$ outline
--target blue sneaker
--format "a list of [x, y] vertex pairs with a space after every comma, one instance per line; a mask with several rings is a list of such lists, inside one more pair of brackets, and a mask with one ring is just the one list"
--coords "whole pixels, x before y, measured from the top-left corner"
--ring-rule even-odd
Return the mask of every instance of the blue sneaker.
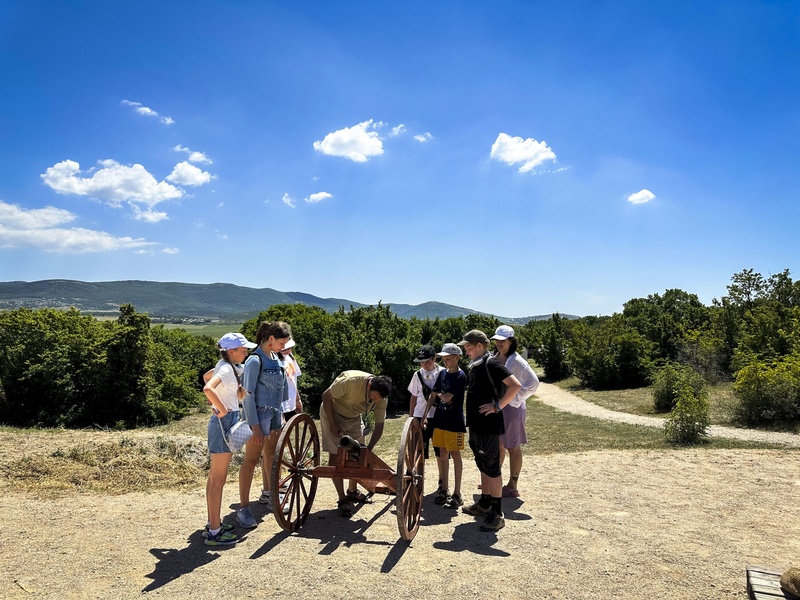
[[[230, 532], [235, 529], [234, 525], [222, 523], [221, 528], [223, 532]], [[203, 538], [207, 538], [209, 534], [209, 523], [206, 523], [202, 536]]]
[[243, 528], [247, 529], [251, 529], [257, 527], [257, 522], [253, 516], [248, 505], [237, 510], [236, 520], [238, 525]]

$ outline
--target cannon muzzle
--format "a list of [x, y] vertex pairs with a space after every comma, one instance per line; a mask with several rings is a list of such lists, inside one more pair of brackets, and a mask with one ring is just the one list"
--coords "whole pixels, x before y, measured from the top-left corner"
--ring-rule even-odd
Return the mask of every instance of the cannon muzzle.
[[362, 444], [354, 438], [348, 435], [345, 435], [340, 438], [339, 442], [339, 446], [346, 449], [351, 451], [356, 450], [360, 450]]
[[362, 447], [365, 447], [356, 439], [348, 435], [343, 435], [339, 441], [339, 446], [347, 451], [351, 460], [358, 461]]

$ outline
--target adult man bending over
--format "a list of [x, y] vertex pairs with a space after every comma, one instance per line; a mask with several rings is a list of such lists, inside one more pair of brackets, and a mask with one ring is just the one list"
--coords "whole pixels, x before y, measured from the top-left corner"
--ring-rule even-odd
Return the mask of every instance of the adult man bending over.
[[[380, 439], [383, 433], [388, 397], [391, 391], [391, 378], [384, 376], [374, 376], [366, 372], [355, 370], [349, 370], [341, 373], [322, 395], [322, 406], [320, 411], [322, 450], [329, 453], [329, 464], [335, 464], [341, 436], [347, 435], [364, 444], [362, 414], [374, 410], [375, 424], [368, 447], [371, 451]], [[352, 516], [351, 502], [367, 502], [366, 495], [356, 490], [356, 481], [350, 479], [346, 495], [342, 478], [331, 478], [338, 494], [338, 509], [341, 516], [348, 518]]]

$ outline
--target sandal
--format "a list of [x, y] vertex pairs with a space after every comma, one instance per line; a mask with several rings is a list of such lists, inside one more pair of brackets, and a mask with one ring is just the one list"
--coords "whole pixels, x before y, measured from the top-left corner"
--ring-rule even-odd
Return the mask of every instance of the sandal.
[[346, 498], [338, 501], [337, 505], [338, 509], [338, 512], [341, 517], [348, 518], [352, 517], [352, 508], [349, 500]]
[[346, 497], [348, 501], [359, 503], [370, 504], [373, 502], [370, 497], [364, 494], [358, 490], [352, 491], [348, 490], [346, 493]]

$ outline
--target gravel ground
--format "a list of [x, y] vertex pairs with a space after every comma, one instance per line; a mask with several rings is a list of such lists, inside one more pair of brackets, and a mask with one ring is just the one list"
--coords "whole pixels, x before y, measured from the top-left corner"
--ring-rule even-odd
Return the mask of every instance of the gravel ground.
[[[4, 525], [0, 543], [0, 598], [132, 598], [144, 595], [162, 598], [278, 597], [340, 599], [379, 594], [385, 598], [582, 598], [745, 599], [745, 565], [755, 564], [782, 570], [800, 562], [800, 453], [788, 450], [597, 451], [526, 458], [521, 479], [522, 499], [504, 499], [507, 526], [497, 534], [481, 533], [472, 517], [434, 505], [432, 490], [428, 489], [420, 531], [410, 544], [400, 541], [392, 501], [384, 496], [358, 510], [350, 521], [337, 517], [332, 483], [321, 479], [310, 517], [299, 533], [287, 534], [254, 503], [260, 524], [239, 546], [218, 552], [204, 547], [200, 533], [205, 514], [204, 489], [102, 496], [77, 494], [44, 501], [7, 489], [0, 499]], [[477, 492], [478, 476], [473, 464], [466, 463], [463, 489]], [[232, 511], [237, 500], [234, 480], [225, 487], [224, 505]], [[543, 385], [542, 402], [564, 402], [564, 397]], [[11, 434], [0, 434], [0, 450], [10, 450]], [[429, 489], [435, 463], [427, 461]]]

